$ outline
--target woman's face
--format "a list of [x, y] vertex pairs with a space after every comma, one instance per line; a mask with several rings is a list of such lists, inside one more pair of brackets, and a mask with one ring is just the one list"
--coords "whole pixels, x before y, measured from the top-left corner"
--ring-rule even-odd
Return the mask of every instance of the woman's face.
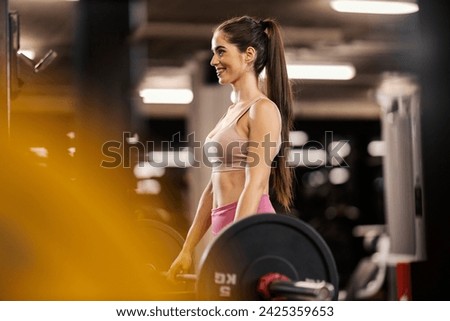
[[212, 47], [213, 56], [210, 62], [211, 66], [215, 67], [220, 84], [235, 84], [248, 69], [248, 65], [245, 61], [245, 53], [241, 53], [235, 45], [228, 42], [225, 37], [223, 32], [219, 31], [216, 31], [213, 36], [211, 43]]

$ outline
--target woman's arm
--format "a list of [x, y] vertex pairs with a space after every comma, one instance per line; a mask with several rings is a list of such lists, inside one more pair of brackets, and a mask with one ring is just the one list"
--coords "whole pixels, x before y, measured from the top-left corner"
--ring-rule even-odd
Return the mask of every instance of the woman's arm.
[[192, 224], [189, 230], [185, 241], [182, 250], [172, 264], [168, 271], [167, 278], [172, 281], [175, 281], [176, 275], [180, 273], [188, 271], [192, 264], [192, 258], [194, 250], [196, 246], [209, 228], [211, 224], [211, 211], [213, 203], [213, 197], [212, 182], [210, 181], [204, 190], [199, 201], [199, 204]]
[[245, 182], [244, 188], [239, 199], [235, 219], [236, 221], [249, 215], [256, 214], [260, 200], [264, 192], [268, 190], [268, 186], [271, 170], [272, 161], [278, 152], [280, 132], [281, 130], [281, 121], [275, 121], [280, 119], [278, 108], [270, 101], [266, 100], [262, 100], [250, 108], [248, 115], [249, 141]]
[[203, 192], [201, 196], [193, 222], [189, 230], [183, 247], [183, 251], [188, 251], [192, 252], [201, 239], [209, 228], [211, 224], [211, 212], [213, 204], [213, 196], [212, 183], [210, 180]]

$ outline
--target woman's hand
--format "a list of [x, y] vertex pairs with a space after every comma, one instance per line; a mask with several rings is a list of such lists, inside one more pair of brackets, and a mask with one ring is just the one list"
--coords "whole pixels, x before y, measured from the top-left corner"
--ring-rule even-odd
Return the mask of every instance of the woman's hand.
[[172, 282], [176, 283], [176, 276], [178, 275], [186, 272], [191, 268], [193, 260], [192, 257], [192, 253], [188, 251], [181, 251], [177, 257], [172, 264], [167, 274], [167, 279]]

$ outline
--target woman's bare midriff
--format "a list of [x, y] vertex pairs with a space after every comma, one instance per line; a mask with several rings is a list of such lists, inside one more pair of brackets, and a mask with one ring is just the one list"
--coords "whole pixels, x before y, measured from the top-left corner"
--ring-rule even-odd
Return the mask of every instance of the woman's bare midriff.
[[[212, 185], [214, 198], [213, 201], [213, 208], [221, 207], [222, 206], [238, 201], [239, 198], [243, 190], [245, 182], [245, 170], [236, 170], [230, 171], [216, 172], [212, 174]], [[265, 191], [266, 194], [269, 191]]]

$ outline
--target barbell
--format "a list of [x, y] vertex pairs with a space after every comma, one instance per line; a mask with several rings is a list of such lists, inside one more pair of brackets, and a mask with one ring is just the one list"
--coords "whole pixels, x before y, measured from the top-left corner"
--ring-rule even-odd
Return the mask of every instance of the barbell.
[[248, 217], [228, 226], [205, 250], [200, 260], [198, 274], [178, 274], [177, 279], [186, 283], [194, 282], [194, 297], [199, 300], [337, 300], [338, 292], [338, 273], [332, 253], [323, 238], [308, 224], [297, 218], [281, 214], [259, 214]]

